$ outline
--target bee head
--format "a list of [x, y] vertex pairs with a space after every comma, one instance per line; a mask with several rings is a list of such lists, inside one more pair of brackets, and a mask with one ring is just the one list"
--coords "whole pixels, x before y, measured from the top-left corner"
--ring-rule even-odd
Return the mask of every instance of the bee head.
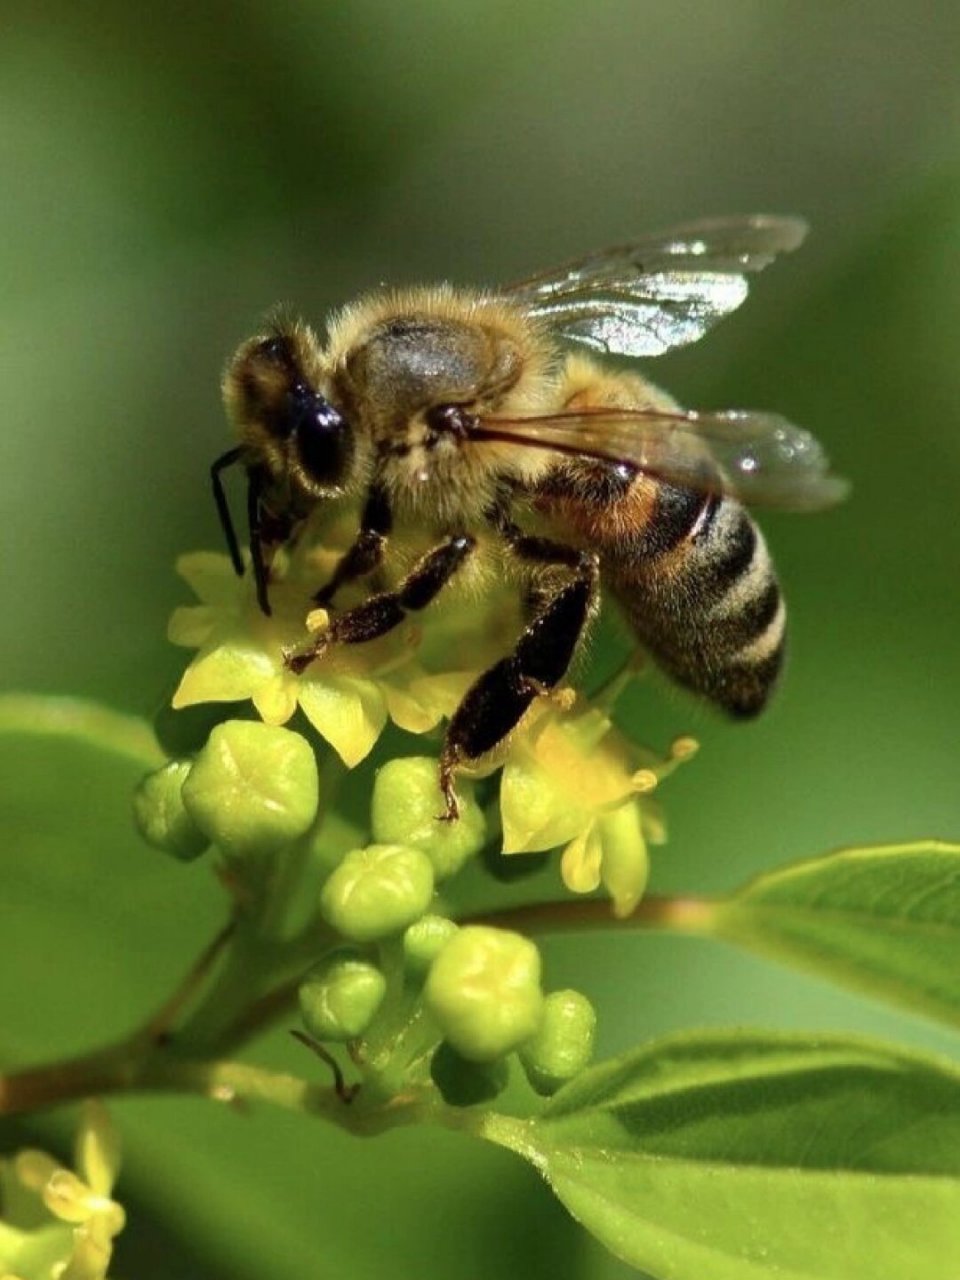
[[337, 496], [343, 492], [351, 474], [355, 452], [354, 432], [346, 418], [318, 389], [320, 356], [316, 338], [306, 326], [293, 326], [255, 337], [241, 346], [228, 365], [223, 382], [224, 403], [246, 449], [277, 480], [283, 479], [309, 499]]

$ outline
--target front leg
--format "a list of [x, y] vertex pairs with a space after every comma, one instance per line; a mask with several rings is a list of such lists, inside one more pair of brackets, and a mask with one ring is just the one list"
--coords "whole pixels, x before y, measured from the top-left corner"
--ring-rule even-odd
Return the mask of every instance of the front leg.
[[325, 606], [331, 603], [341, 586], [373, 572], [382, 562], [388, 538], [392, 528], [392, 516], [386, 495], [380, 487], [375, 484], [369, 491], [361, 518], [360, 529], [355, 540], [339, 561], [329, 582], [315, 594], [314, 600], [318, 605]]
[[263, 497], [267, 482], [263, 472], [256, 468], [251, 468], [248, 473], [247, 508], [250, 552], [258, 604], [264, 615], [270, 616], [272, 611], [269, 601], [270, 568], [275, 550], [290, 540], [301, 522], [293, 518], [289, 513], [277, 514], [264, 504]]
[[456, 768], [493, 750], [515, 727], [537, 696], [554, 688], [564, 676], [595, 604], [599, 586], [599, 566], [596, 556], [543, 538], [524, 535], [516, 526], [504, 521], [497, 525], [516, 555], [542, 566], [562, 566], [572, 570], [572, 579], [549, 595], [520, 636], [513, 652], [483, 673], [467, 692], [448, 725], [440, 760], [440, 786], [447, 804], [441, 819], [452, 822], [460, 815], [453, 781]]
[[377, 594], [355, 607], [333, 617], [326, 629], [321, 632], [309, 650], [286, 655], [286, 666], [298, 674], [323, 654], [330, 645], [362, 643], [382, 636], [400, 624], [409, 612], [421, 610], [429, 604], [449, 581], [475, 548], [475, 540], [471, 535], [459, 534], [450, 537], [423, 556], [395, 590]]

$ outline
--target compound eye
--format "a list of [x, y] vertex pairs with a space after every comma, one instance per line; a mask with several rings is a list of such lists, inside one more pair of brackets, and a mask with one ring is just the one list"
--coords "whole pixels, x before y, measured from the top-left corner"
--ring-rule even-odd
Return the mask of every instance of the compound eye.
[[320, 394], [305, 391], [299, 399], [295, 418], [294, 435], [297, 452], [302, 468], [316, 484], [328, 487], [337, 487], [343, 484], [348, 474], [354, 451], [352, 431], [346, 419]]
[[289, 338], [284, 335], [276, 334], [259, 342], [255, 349], [256, 355], [269, 362], [286, 367], [293, 363], [293, 349]]

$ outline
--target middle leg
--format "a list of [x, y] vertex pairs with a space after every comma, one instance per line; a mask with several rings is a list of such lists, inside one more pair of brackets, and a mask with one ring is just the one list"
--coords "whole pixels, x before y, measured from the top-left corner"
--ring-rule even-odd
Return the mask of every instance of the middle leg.
[[387, 496], [381, 488], [375, 485], [368, 494], [361, 518], [360, 528], [354, 541], [339, 561], [329, 582], [314, 595], [315, 603], [322, 606], [330, 604], [340, 587], [372, 573], [382, 563], [388, 537], [392, 528], [392, 518]]

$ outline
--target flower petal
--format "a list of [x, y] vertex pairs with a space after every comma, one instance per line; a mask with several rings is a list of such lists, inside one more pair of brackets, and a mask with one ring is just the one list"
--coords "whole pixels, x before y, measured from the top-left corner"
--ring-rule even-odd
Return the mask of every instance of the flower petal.
[[601, 840], [595, 827], [591, 825], [567, 845], [561, 857], [561, 873], [563, 881], [567, 888], [576, 893], [589, 893], [596, 889], [600, 883], [602, 852]]
[[297, 678], [287, 671], [274, 676], [251, 695], [253, 703], [264, 722], [269, 725], [279, 726], [286, 723], [296, 711], [299, 692]]
[[56, 1217], [71, 1223], [81, 1223], [87, 1221], [94, 1211], [91, 1190], [83, 1180], [70, 1170], [60, 1167], [52, 1175], [43, 1188], [42, 1195], [45, 1206]]
[[111, 1233], [100, 1219], [94, 1219], [73, 1232], [73, 1246], [70, 1257], [63, 1269], [57, 1272], [57, 1280], [105, 1280], [112, 1253]]
[[209, 652], [199, 654], [187, 668], [172, 699], [172, 706], [176, 709], [204, 702], [239, 701], [251, 696], [276, 676], [278, 668], [277, 660], [260, 648], [235, 644], [222, 644]]
[[53, 1157], [38, 1149], [28, 1148], [20, 1151], [14, 1156], [13, 1163], [15, 1177], [25, 1187], [39, 1195], [52, 1176], [62, 1167]]
[[228, 556], [206, 550], [182, 554], [176, 561], [176, 571], [187, 583], [204, 604], [216, 607], [233, 607], [238, 597], [238, 580]]
[[93, 1099], [85, 1101], [80, 1128], [76, 1137], [74, 1166], [97, 1196], [108, 1196], [113, 1187], [120, 1167], [120, 1144], [119, 1135], [102, 1103]]
[[427, 732], [436, 726], [442, 717], [442, 713], [437, 709], [429, 706], [420, 701], [408, 690], [385, 684], [383, 691], [390, 719], [402, 729], [411, 733], [418, 734]]
[[590, 820], [590, 811], [579, 804], [564, 791], [563, 781], [525, 754], [515, 759], [509, 759], [503, 770], [500, 789], [500, 804], [503, 833], [503, 854], [540, 851], [553, 848], [569, 840], [587, 827]]
[[409, 669], [405, 667], [383, 680], [383, 689], [390, 717], [400, 728], [412, 733], [423, 733], [433, 728], [445, 717], [451, 716], [475, 677], [473, 672], [451, 672], [440, 675], [425, 675], [414, 666], [412, 679]]
[[175, 609], [168, 623], [167, 636], [171, 643], [188, 648], [199, 648], [204, 645], [212, 633], [217, 621], [217, 610], [211, 605], [199, 605], [197, 606], [182, 606]]
[[299, 686], [299, 703], [309, 721], [334, 748], [348, 768], [352, 768], [371, 751], [387, 720], [387, 708], [383, 692], [372, 680], [332, 673], [322, 680], [301, 680]]
[[640, 803], [631, 800], [618, 809], [601, 817], [598, 826], [602, 849], [601, 880], [613, 900], [614, 915], [620, 918], [630, 915], [642, 897], [649, 876], [649, 855], [644, 837]]

